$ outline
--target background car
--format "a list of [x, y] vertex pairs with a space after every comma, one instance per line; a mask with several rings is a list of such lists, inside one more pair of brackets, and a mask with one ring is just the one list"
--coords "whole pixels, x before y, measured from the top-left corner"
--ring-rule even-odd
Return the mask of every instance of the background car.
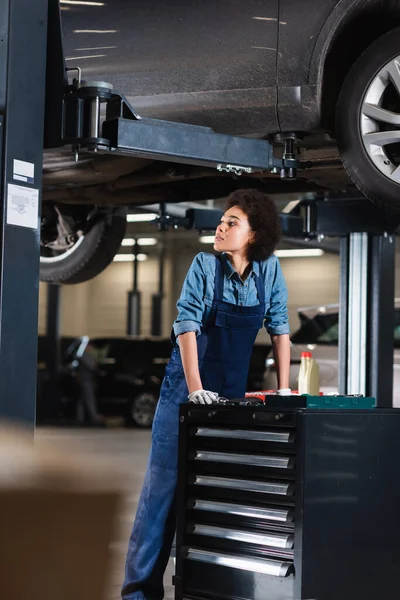
[[[127, 426], [151, 427], [159, 395], [159, 391], [172, 348], [170, 340], [159, 338], [110, 337], [108, 338], [90, 338], [98, 366], [96, 394], [99, 413], [106, 417], [122, 417]], [[76, 415], [76, 406], [79, 390], [78, 362], [77, 352], [82, 338], [63, 338], [61, 346], [62, 363], [56, 381], [52, 380], [46, 368], [46, 340], [42, 336], [39, 341], [37, 417], [39, 422], [52, 421], [74, 420]], [[250, 364], [247, 390], [253, 390], [262, 388], [267, 356], [272, 346], [265, 344], [254, 346]]]
[[[337, 304], [311, 307], [304, 309], [299, 309], [299, 316], [301, 324], [298, 330], [291, 335], [291, 351], [290, 386], [292, 390], [298, 390], [298, 378], [300, 362], [302, 352], [311, 352], [318, 363], [320, 370], [320, 390], [325, 394], [333, 394], [338, 393], [338, 372], [339, 308]], [[394, 373], [393, 406], [400, 406], [400, 301], [396, 299], [395, 304], [394, 353]], [[274, 361], [271, 355], [267, 360], [267, 368], [264, 381], [267, 390], [273, 384], [276, 376]]]
[[[144, 2], [112, 1], [102, 3], [72, 3], [61, 7], [64, 57], [51, 53], [58, 79], [47, 86], [53, 94], [46, 117], [46, 147], [44, 155], [41, 266], [41, 279], [59, 283], [78, 283], [97, 275], [113, 258], [125, 234], [125, 207], [166, 202], [197, 201], [222, 198], [238, 187], [257, 187], [279, 197], [307, 192], [355, 194], [355, 186], [372, 201], [393, 211], [400, 212], [400, 0], [228, 0], [197, 2], [178, 0], [167, 5], [159, 0]], [[81, 68], [83, 80], [108, 82], [124, 95], [140, 116], [212, 127], [217, 132], [268, 139], [279, 156], [284, 140], [293, 140], [295, 156], [305, 161], [312, 161], [314, 167], [298, 172], [297, 182], [280, 181], [279, 176], [268, 172], [236, 174], [195, 166], [105, 153], [81, 153], [77, 159], [54, 135], [62, 131], [50, 118], [61, 111], [54, 104], [62, 98], [62, 75], [65, 64], [69, 69]]]

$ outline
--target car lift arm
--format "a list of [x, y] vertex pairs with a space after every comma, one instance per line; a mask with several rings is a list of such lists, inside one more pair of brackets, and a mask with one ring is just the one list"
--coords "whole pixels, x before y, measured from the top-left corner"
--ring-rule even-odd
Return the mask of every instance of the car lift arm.
[[71, 145], [76, 154], [82, 150], [96, 152], [107, 151], [126, 156], [132, 155], [143, 158], [175, 162], [213, 168], [237, 175], [268, 171], [280, 174], [282, 178], [295, 178], [298, 168], [305, 168], [308, 164], [298, 162], [293, 152], [293, 136], [284, 140], [284, 150], [281, 158], [274, 157], [272, 144], [268, 141], [216, 133], [211, 128], [149, 118], [142, 118], [137, 115], [124, 96], [113, 91], [112, 85], [102, 82], [80, 81], [80, 75], [67, 87], [63, 102], [62, 145]]

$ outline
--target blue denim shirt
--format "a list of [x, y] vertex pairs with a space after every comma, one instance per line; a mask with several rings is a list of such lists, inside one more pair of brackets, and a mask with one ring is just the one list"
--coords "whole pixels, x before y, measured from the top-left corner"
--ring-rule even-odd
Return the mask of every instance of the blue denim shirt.
[[[221, 257], [224, 274], [224, 284], [223, 301], [242, 306], [253, 306], [259, 303], [254, 277], [259, 274], [264, 282], [265, 288], [266, 311], [264, 324], [268, 333], [272, 335], [290, 334], [287, 307], [287, 287], [277, 257], [273, 255], [265, 261], [253, 262], [251, 273], [243, 283], [224, 252]], [[210, 314], [214, 295], [214, 285], [216, 265], [215, 256], [201, 251], [194, 259], [185, 279], [180, 297], [177, 303], [178, 315], [173, 325], [173, 329], [176, 337], [190, 331], [200, 333]]]

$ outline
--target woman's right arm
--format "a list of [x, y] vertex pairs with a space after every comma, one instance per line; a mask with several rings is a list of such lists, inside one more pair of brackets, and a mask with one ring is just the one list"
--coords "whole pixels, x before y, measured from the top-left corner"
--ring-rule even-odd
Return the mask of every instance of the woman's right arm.
[[204, 254], [200, 253], [194, 259], [190, 267], [185, 279], [180, 297], [177, 303], [178, 314], [173, 326], [174, 333], [178, 341], [184, 371], [189, 393], [202, 389], [202, 384], [199, 371], [197, 345], [196, 336], [202, 332], [204, 310], [205, 310], [204, 298], [206, 286], [206, 275], [204, 265]]
[[198, 356], [196, 336], [196, 332], [190, 331], [179, 335], [179, 344], [183, 368], [189, 393], [200, 390], [203, 388], [200, 376], [198, 362]]

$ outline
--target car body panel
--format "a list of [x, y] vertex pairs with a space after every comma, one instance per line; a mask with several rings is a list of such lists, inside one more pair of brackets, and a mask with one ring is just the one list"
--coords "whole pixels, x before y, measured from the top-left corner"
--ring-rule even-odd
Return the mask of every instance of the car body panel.
[[97, 388], [99, 407], [106, 415], [121, 411], [117, 405], [125, 405], [131, 401], [140, 393], [144, 391], [153, 392], [157, 397], [171, 349], [170, 341], [164, 340], [159, 342], [155, 340], [129, 340], [122, 338], [93, 338], [92, 340], [99, 369]]
[[263, 134], [277, 129], [276, 106], [276, 67], [278, 24], [278, 0], [227, 0], [199, 2], [176, 0], [166, 3], [156, 0], [143, 1], [111, 0], [102, 6], [69, 6], [62, 14], [65, 54], [68, 66], [80, 66], [86, 79], [109, 81], [119, 91], [124, 94], [140, 115], [211, 126], [222, 132], [254, 134]]
[[[317, 2], [313, 0], [301, 0], [301, 15], [299, 9], [299, 3], [292, 0], [280, 0], [279, 15], [279, 50], [277, 64], [278, 103], [278, 118], [280, 129], [284, 131], [304, 131], [316, 129], [320, 124], [320, 108], [318, 102], [318, 91], [317, 80], [310, 79], [310, 64], [312, 60], [314, 48], [325, 23], [334, 9], [339, 4], [339, 0], [326, 0]], [[335, 30], [334, 24], [331, 31]], [[307, 14], [307, 18], [301, 17]]]
[[102, 5], [62, 6], [63, 43], [68, 66], [82, 67], [84, 78], [108, 81], [127, 97], [140, 115], [210, 126], [221, 132], [260, 136], [282, 131], [310, 131], [319, 128], [321, 113], [320, 106], [325, 60], [332, 45], [350, 21], [359, 19], [362, 10], [363, 15], [385, 13], [387, 22], [393, 21], [393, 27], [400, 21], [400, 0], [385, 0], [384, 8], [380, 0], [230, 0], [197, 2], [177, 0], [164, 4], [159, 0], [142, 1], [112, 0]]

